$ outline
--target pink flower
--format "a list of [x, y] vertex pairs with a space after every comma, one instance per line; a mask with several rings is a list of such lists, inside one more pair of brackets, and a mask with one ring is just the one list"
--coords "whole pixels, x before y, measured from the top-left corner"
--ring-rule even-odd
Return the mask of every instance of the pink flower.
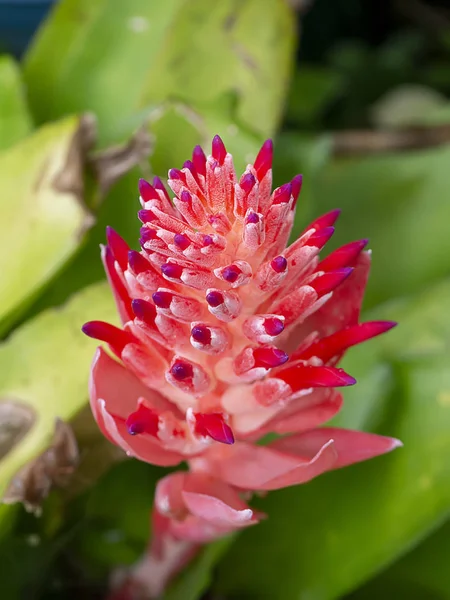
[[[133, 457], [159, 465], [174, 465], [186, 460], [192, 472], [172, 474], [159, 483], [155, 507], [159, 530], [175, 539], [202, 543], [231, 530], [254, 523], [258, 518], [242, 501], [242, 491], [269, 490], [304, 483], [322, 473], [390, 451], [400, 444], [398, 440], [361, 432], [320, 427], [340, 411], [343, 396], [334, 389], [355, 384], [355, 380], [336, 365], [348, 348], [391, 329], [394, 322], [359, 322], [359, 314], [370, 265], [370, 254], [364, 251], [367, 239], [350, 243], [320, 259], [319, 254], [332, 235], [339, 211], [333, 211], [315, 220], [292, 245], [287, 246], [302, 181], [301, 175], [272, 192], [272, 142], [265, 142], [254, 163], [237, 179], [232, 160], [219, 136], [214, 137], [208, 158], [198, 146], [182, 169], [170, 169], [168, 183], [175, 195], [172, 200], [158, 177], [153, 184], [140, 180], [141, 251], [130, 250], [125, 241], [110, 228], [107, 232], [108, 245], [102, 249], [102, 257], [123, 325], [122, 329], [95, 320], [84, 325], [83, 332], [108, 344], [110, 353], [99, 347], [91, 371], [90, 396], [93, 413], [104, 434]], [[269, 433], [281, 434], [277, 440], [263, 447], [253, 443]]]

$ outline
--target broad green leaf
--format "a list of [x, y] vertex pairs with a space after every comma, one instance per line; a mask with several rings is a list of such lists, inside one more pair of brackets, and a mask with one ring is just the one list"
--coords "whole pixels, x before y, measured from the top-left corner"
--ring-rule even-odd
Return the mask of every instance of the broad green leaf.
[[29, 88], [31, 109], [39, 122], [75, 111], [91, 110], [99, 117], [100, 143], [110, 142], [126, 136], [168, 100], [178, 100], [204, 115], [203, 106], [209, 107], [231, 92], [236, 94], [235, 120], [263, 135], [271, 134], [279, 120], [288, 77], [294, 37], [292, 15], [283, 0], [250, 0], [240, 3], [230, 0], [213, 3], [203, 0], [128, 0], [62, 0], [41, 29], [27, 54], [25, 62], [25, 77]]
[[[378, 416], [379, 432], [401, 438], [405, 447], [387, 456], [323, 476], [309, 484], [271, 493], [263, 500], [256, 500], [255, 504], [270, 516], [267, 521], [243, 533], [219, 569], [218, 588], [232, 598], [253, 598], [315, 600], [330, 600], [340, 597], [380, 570], [421, 540], [447, 517], [450, 504], [450, 467], [447, 457], [450, 450], [450, 383], [449, 358], [450, 336], [447, 308], [450, 301], [450, 280], [425, 291], [412, 300], [385, 305], [372, 317], [398, 320], [402, 324], [390, 333], [368, 343], [377, 347], [380, 364], [386, 362], [390, 367], [393, 380], [389, 401]], [[366, 350], [362, 347], [349, 355], [345, 368], [352, 372], [352, 356], [358, 354], [357, 363]], [[369, 360], [374, 360], [373, 347], [369, 352]]]
[[450, 553], [450, 521], [447, 521], [443, 526], [430, 536], [421, 544], [380, 575], [352, 594], [348, 600], [376, 600], [381, 597], [391, 600], [396, 600], [401, 597], [407, 597], [412, 600], [445, 600], [450, 598], [450, 574], [448, 568], [448, 560]]
[[450, 218], [450, 204], [448, 200], [450, 185], [450, 171], [447, 167], [450, 160], [450, 146], [440, 148], [351, 159], [336, 159], [324, 168], [314, 183], [315, 215], [334, 208], [342, 208], [342, 212], [331, 247], [368, 236], [373, 254], [373, 264], [366, 302], [367, 308], [390, 298], [411, 294], [449, 274], [450, 238], [447, 225]]
[[291, 54], [293, 50], [293, 18], [284, 1], [280, 0], [250, 0], [238, 3], [232, 0], [212, 3], [207, 0], [194, 0], [183, 3], [167, 39], [161, 50], [161, 56], [149, 78], [144, 93], [144, 99], [147, 104], [158, 103], [167, 98], [179, 98], [201, 113], [208, 112], [208, 106], [231, 92], [236, 94], [235, 118], [237, 122], [264, 135], [272, 134], [279, 120], [283, 99], [287, 89]]
[[92, 218], [83, 205], [83, 178], [82, 163], [85, 153], [83, 134], [85, 127], [78, 118], [72, 117], [59, 122], [43, 127], [7, 151], [0, 153], [0, 175], [2, 194], [0, 209], [0, 237], [3, 250], [0, 256], [0, 269], [2, 282], [0, 294], [0, 333], [4, 331], [47, 282], [59, 271], [80, 246], [86, 228], [92, 224]]
[[0, 151], [5, 149], [14, 144], [23, 138], [31, 131], [32, 125], [30, 116], [27, 109], [20, 71], [13, 59], [7, 56], [0, 56]]
[[[68, 421], [86, 405], [88, 376], [95, 345], [79, 331], [84, 322], [93, 318], [116, 321], [115, 310], [107, 285], [103, 283], [85, 290], [64, 306], [43, 313], [17, 330], [0, 347], [0, 403], [6, 400], [22, 403], [34, 411], [37, 417], [32, 427], [24, 437], [6, 453], [0, 461], [0, 498], [8, 484], [19, 469], [42, 452], [51, 441], [56, 417]], [[10, 507], [1, 507], [0, 518], [5, 518], [10, 512]]]

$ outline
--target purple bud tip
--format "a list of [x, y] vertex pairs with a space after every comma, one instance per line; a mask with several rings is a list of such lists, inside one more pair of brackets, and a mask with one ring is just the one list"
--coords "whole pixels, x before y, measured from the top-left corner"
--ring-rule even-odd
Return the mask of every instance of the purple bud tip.
[[284, 329], [284, 324], [282, 320], [276, 317], [268, 317], [264, 322], [264, 328], [267, 334], [271, 336], [276, 336], [280, 334]]
[[252, 223], [255, 224], [259, 222], [260, 220], [260, 218], [258, 214], [254, 212], [250, 212], [246, 218], [246, 224]]
[[134, 315], [139, 319], [143, 321], [148, 324], [153, 324], [156, 313], [155, 307], [150, 303], [142, 299], [133, 299], [131, 304]]
[[227, 152], [224, 144], [220, 136], [216, 135], [212, 141], [212, 154], [213, 158], [217, 160], [220, 166], [224, 163], [226, 156]]
[[183, 165], [183, 168], [190, 170], [193, 173], [195, 173], [195, 168], [193, 162], [190, 160], [186, 160]]
[[182, 202], [189, 203], [192, 201], [192, 197], [190, 193], [186, 190], [183, 190], [180, 195], [180, 197], [179, 197]]
[[293, 178], [291, 182], [292, 190], [292, 194], [294, 198], [295, 203], [296, 202], [300, 194], [301, 189], [303, 181], [303, 175], [299, 174]]
[[140, 236], [141, 243], [145, 243], [149, 241], [157, 238], [157, 231], [154, 229], [146, 227], [142, 227], [140, 231]]
[[169, 179], [175, 180], [179, 180], [183, 181], [185, 178], [184, 179], [184, 174], [178, 169], [171, 168], [168, 173]]
[[170, 370], [171, 374], [176, 380], [181, 381], [193, 377], [193, 369], [192, 365], [186, 362], [182, 361], [176, 361], [172, 366]]
[[160, 308], [167, 309], [169, 308], [172, 300], [173, 295], [171, 293], [162, 291], [156, 291], [156, 292], [152, 294], [152, 297], [154, 304]]
[[162, 265], [161, 266], [161, 271], [163, 275], [169, 278], [174, 279], [180, 279], [183, 271], [182, 267], [180, 265], [172, 263], [166, 263]]
[[163, 192], [167, 200], [170, 202], [170, 197], [163, 183], [159, 177], [155, 176], [153, 180], [153, 184], [154, 188]]
[[210, 329], [206, 326], [202, 325], [197, 325], [191, 328], [191, 335], [194, 340], [201, 344], [205, 345], [209, 345], [211, 342], [211, 333]]
[[219, 306], [224, 303], [224, 298], [222, 294], [220, 292], [216, 291], [210, 291], [206, 296], [206, 300], [209, 306], [213, 307], [214, 308]]
[[150, 183], [143, 179], [139, 179], [138, 186], [140, 196], [144, 202], [152, 200], [159, 200], [159, 196], [154, 188]]
[[158, 415], [151, 410], [141, 405], [138, 410], [128, 416], [125, 422], [128, 433], [133, 436], [139, 434], [146, 433], [157, 437], [158, 432], [159, 420]]
[[287, 262], [286, 258], [280, 255], [276, 257], [270, 262], [271, 266], [275, 272], [280, 273], [284, 272], [287, 268]]
[[245, 173], [242, 177], [239, 184], [246, 194], [249, 194], [250, 192], [253, 188], [256, 182], [256, 180], [253, 174], [251, 173]]
[[150, 262], [138, 252], [134, 250], [130, 250], [128, 253], [128, 263], [131, 269], [135, 274], [135, 275], [139, 275], [140, 273], [148, 271], [151, 267]]
[[201, 147], [198, 145], [194, 148], [192, 157], [193, 163], [197, 172], [198, 173], [206, 177], [206, 157]]
[[145, 428], [143, 423], [139, 421], [132, 421], [130, 422], [128, 418], [126, 424], [128, 433], [133, 436], [136, 435], [140, 434], [144, 432]]
[[154, 213], [150, 210], [146, 209], [143, 209], [138, 211], [138, 217], [141, 222], [146, 223], [156, 220], [157, 218]]
[[235, 265], [230, 265], [222, 269], [222, 276], [224, 280], [230, 283], [234, 283], [242, 273], [240, 269]]
[[204, 247], [212, 245], [214, 242], [213, 237], [209, 235], [204, 235], [203, 240], [203, 245]]
[[182, 251], [186, 249], [190, 246], [190, 241], [188, 237], [182, 234], [177, 233], [174, 237], [174, 244]]

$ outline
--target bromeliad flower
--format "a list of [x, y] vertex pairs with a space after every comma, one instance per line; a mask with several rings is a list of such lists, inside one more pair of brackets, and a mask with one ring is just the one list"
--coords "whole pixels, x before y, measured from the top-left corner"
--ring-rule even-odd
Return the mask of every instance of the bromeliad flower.
[[[332, 211], [313, 222], [292, 245], [287, 246], [302, 181], [300, 174], [272, 192], [272, 142], [265, 142], [252, 165], [237, 179], [231, 158], [219, 136], [214, 137], [208, 158], [198, 146], [182, 169], [170, 169], [168, 183], [175, 196], [171, 199], [160, 179], [140, 182], [141, 251], [134, 251], [112, 228], [107, 231], [108, 245], [102, 249], [102, 257], [123, 325], [122, 329], [95, 320], [84, 325], [83, 332], [108, 344], [110, 353], [98, 348], [91, 373], [90, 394], [94, 416], [105, 435], [130, 455], [157, 465], [174, 465], [187, 460], [191, 471], [166, 484], [166, 489], [179, 490], [166, 496], [164, 506], [175, 498], [184, 518], [171, 514], [171, 536], [210, 539], [234, 527], [252, 524], [257, 520], [248, 508], [240, 508], [239, 491], [269, 490], [305, 482], [319, 474], [390, 451], [400, 443], [395, 439], [349, 430], [318, 428], [340, 411], [343, 396], [334, 389], [355, 384], [354, 378], [336, 366], [347, 349], [392, 328], [393, 322], [359, 322], [359, 314], [370, 265], [370, 254], [364, 251], [367, 239], [350, 243], [321, 258], [319, 254], [332, 235], [339, 211]], [[218, 509], [211, 523], [201, 519], [201, 501]], [[280, 436], [264, 447], [253, 443], [271, 432]], [[217, 491], [221, 500], [211, 501], [215, 494], [194, 493], [195, 486]], [[180, 489], [189, 486], [188, 496]]]

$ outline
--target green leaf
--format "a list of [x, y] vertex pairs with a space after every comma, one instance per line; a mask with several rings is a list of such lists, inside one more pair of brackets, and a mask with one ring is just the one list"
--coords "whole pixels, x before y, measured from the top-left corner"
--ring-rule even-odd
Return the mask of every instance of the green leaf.
[[301, 65], [295, 74], [291, 85], [288, 99], [287, 116], [288, 121], [296, 124], [297, 126], [310, 128], [315, 125], [330, 102], [336, 98], [342, 87], [343, 81], [343, 77], [337, 70], [316, 66]]
[[79, 248], [86, 228], [92, 224], [92, 218], [83, 205], [83, 178], [82, 163], [85, 153], [83, 134], [85, 128], [79, 118], [71, 117], [57, 123], [45, 126], [0, 155], [0, 179], [2, 183], [2, 201], [0, 211], [0, 235], [3, 251], [0, 257], [0, 269], [2, 281], [0, 296], [0, 333], [4, 332], [18, 315]]
[[[450, 372], [448, 368], [448, 353], [450, 334], [447, 310], [450, 300], [450, 280], [427, 290], [412, 300], [386, 305], [370, 317], [395, 319], [402, 323], [398, 328], [350, 353], [345, 367], [352, 373], [353, 356], [360, 364], [363, 353], [368, 352], [368, 361], [374, 361], [374, 347], [380, 364], [387, 363], [393, 379], [386, 404], [378, 415], [378, 431], [401, 439], [405, 446], [390, 455], [323, 476], [307, 485], [277, 491], [254, 503], [270, 516], [268, 520], [242, 534], [219, 569], [218, 589], [233, 598], [297, 598], [301, 600], [329, 600], [341, 597], [415, 545], [447, 517], [450, 503], [450, 466], [447, 459], [450, 448]], [[339, 425], [348, 426], [345, 418]]]
[[24, 92], [19, 69], [17, 65], [13, 59], [7, 56], [0, 56], [0, 151], [5, 149], [14, 144], [23, 138], [31, 131], [32, 127], [31, 119], [27, 109]]
[[401, 597], [407, 597], [413, 600], [444, 600], [450, 598], [450, 574], [448, 568], [448, 558], [450, 554], [450, 521], [447, 521], [443, 526], [430, 536], [421, 544], [376, 578], [365, 585], [350, 596], [351, 600], [376, 600], [381, 597], [391, 600], [396, 600]]
[[450, 218], [450, 205], [447, 198], [450, 187], [450, 171], [447, 167], [450, 160], [450, 147], [445, 147], [427, 150], [348, 159], [335, 159], [326, 166], [314, 183], [315, 216], [334, 208], [343, 208], [330, 248], [364, 236], [369, 238], [374, 260], [366, 300], [366, 307], [371, 307], [390, 298], [411, 294], [449, 274], [450, 238], [447, 225]]
[[[35, 413], [36, 418], [29, 432], [0, 459], [0, 498], [8, 484], [20, 468], [39, 455], [50, 444], [56, 417], [68, 421], [86, 405], [89, 370], [96, 344], [81, 333], [80, 328], [84, 322], [93, 318], [116, 322], [115, 308], [107, 285], [103, 283], [85, 290], [63, 307], [43, 313], [14, 332], [12, 336], [0, 346], [0, 400], [22, 403]], [[10, 513], [11, 507], [1, 507], [0, 520]]]
[[271, 134], [279, 120], [287, 84], [294, 37], [292, 15], [283, 0], [248, 0], [244, 2], [229, 0], [212, 4], [206, 0], [169, 0], [163, 3], [156, 0], [62, 0], [54, 10], [38, 34], [25, 59], [25, 76], [29, 89], [30, 104], [35, 118], [40, 122], [75, 111], [91, 110], [99, 117], [100, 143], [109, 143], [129, 134], [158, 107], [170, 100], [181, 101], [202, 115], [225, 95], [236, 93], [235, 120], [263, 135]]

